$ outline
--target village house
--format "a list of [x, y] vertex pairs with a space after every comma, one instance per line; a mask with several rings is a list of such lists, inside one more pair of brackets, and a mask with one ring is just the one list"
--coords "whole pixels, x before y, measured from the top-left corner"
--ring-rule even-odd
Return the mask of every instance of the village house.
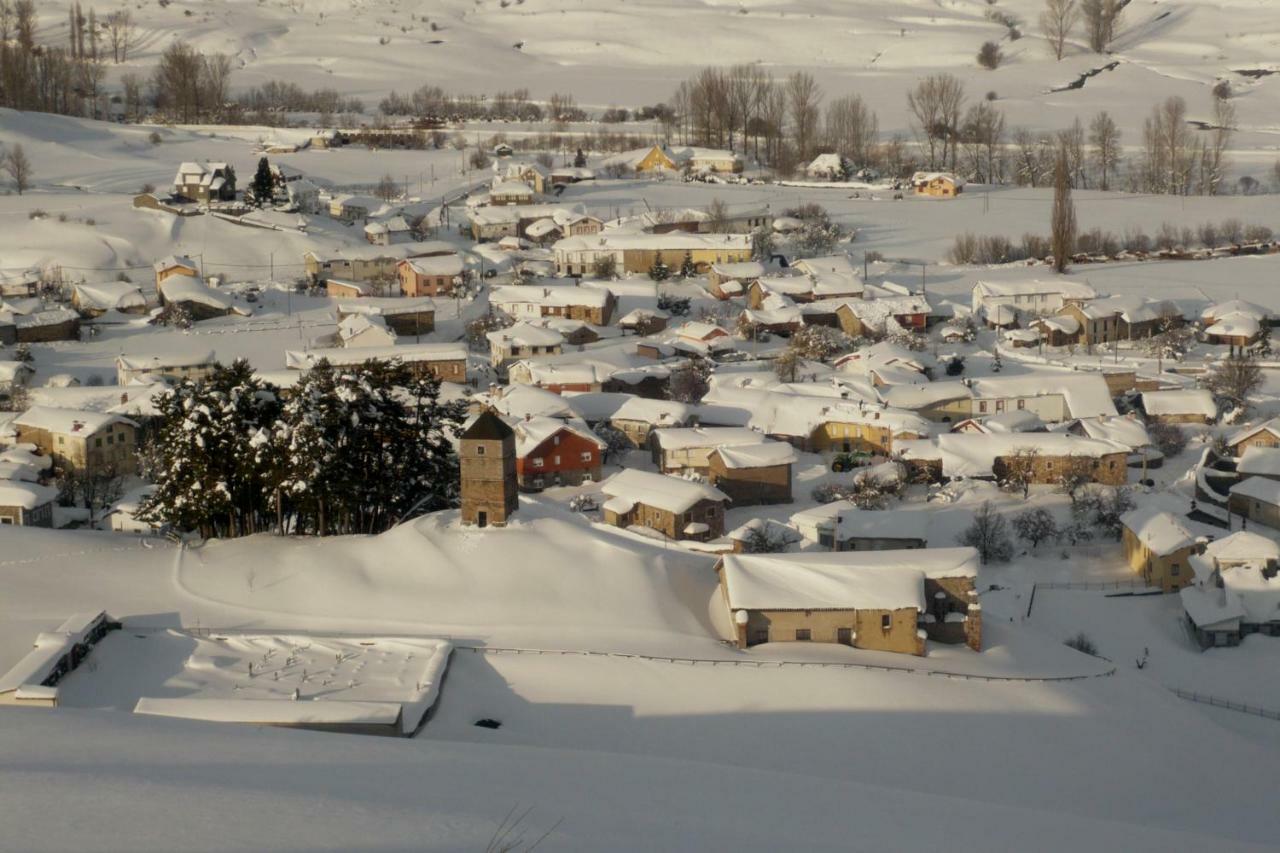
[[1127, 562], [1149, 587], [1158, 588], [1167, 593], [1175, 592], [1193, 581], [1194, 574], [1189, 561], [1191, 556], [1199, 551], [1197, 540], [1176, 517], [1168, 512], [1149, 506], [1135, 509], [1122, 516], [1122, 545]]
[[366, 242], [375, 245], [384, 246], [412, 241], [414, 235], [412, 227], [403, 215], [397, 215], [385, 220], [372, 222], [364, 225], [363, 232]]
[[619, 156], [605, 163], [619, 162], [631, 167], [635, 172], [643, 174], [688, 170], [695, 173], [741, 173], [744, 166], [742, 158], [732, 151], [691, 147], [672, 147], [655, 145], [648, 149], [644, 149]]
[[884, 398], [890, 406], [911, 411], [930, 421], [948, 423], [1018, 411], [1029, 411], [1046, 423], [1057, 423], [1079, 418], [1115, 418], [1117, 414], [1109, 387], [1101, 374], [1076, 371], [1038, 371], [1033, 373], [1005, 374], [958, 381], [938, 381], [925, 384], [895, 385], [884, 390]]
[[336, 334], [336, 341], [339, 346], [346, 348], [386, 348], [395, 346], [397, 336], [387, 325], [385, 320], [377, 315], [352, 315], [340, 321]]
[[1208, 390], [1198, 389], [1149, 391], [1140, 394], [1140, 404], [1148, 422], [1174, 424], [1213, 424], [1218, 416], [1217, 405], [1212, 394]]
[[1251, 447], [1262, 447], [1271, 448], [1280, 447], [1280, 418], [1274, 418], [1261, 424], [1235, 432], [1226, 438], [1226, 444], [1232, 455], [1238, 457], [1243, 456], [1247, 449]]
[[369, 196], [350, 194], [341, 194], [331, 198], [328, 207], [330, 217], [348, 224], [368, 219], [372, 213], [380, 210], [385, 205], [382, 200]]
[[1280, 581], [1277, 577], [1280, 560], [1280, 546], [1275, 541], [1247, 531], [1240, 531], [1208, 544], [1202, 553], [1189, 558], [1195, 573], [1195, 582], [1179, 591], [1184, 612], [1201, 648], [1239, 645], [1243, 637], [1256, 633], [1268, 636], [1280, 636]]
[[122, 355], [116, 358], [117, 384], [123, 386], [134, 384], [147, 384], [159, 381], [170, 383], [176, 383], [186, 380], [201, 380], [210, 375], [219, 364], [214, 351], [197, 352], [186, 354], [160, 355]]
[[551, 173], [541, 165], [532, 162], [510, 161], [495, 162], [493, 169], [497, 182], [522, 182], [531, 188], [534, 193], [541, 194], [548, 192], [551, 184]]
[[202, 164], [191, 162], [184, 162], [179, 167], [173, 183], [173, 193], [184, 199], [202, 203], [225, 201], [234, 201], [236, 197], [236, 177], [234, 169], [225, 162], [213, 162]]
[[579, 286], [571, 280], [564, 282], [551, 282], [492, 288], [489, 303], [495, 309], [517, 321], [553, 317], [565, 318], [603, 326], [610, 324], [617, 301], [611, 290], [606, 287], [590, 284]]
[[828, 553], [812, 552], [781, 554], [724, 554], [717, 566], [721, 593], [735, 629], [735, 644], [742, 649], [773, 642], [816, 642], [838, 644], [863, 649], [925, 656], [929, 640], [981, 649], [982, 615], [974, 588], [979, 556], [973, 548], [941, 548], [924, 550]]
[[460, 256], [453, 254], [411, 258], [400, 261], [396, 268], [402, 296], [414, 298], [418, 297], [447, 295], [452, 293], [456, 285], [460, 283], [465, 266]]
[[681, 474], [691, 473], [705, 475], [710, 467], [710, 455], [717, 447], [735, 447], [764, 444], [768, 441], [766, 436], [753, 430], [739, 427], [690, 427], [658, 430], [652, 434], [651, 451], [653, 462], [662, 473]]
[[1270, 328], [1270, 312], [1264, 307], [1242, 300], [1234, 299], [1207, 307], [1201, 314], [1201, 323], [1204, 328], [1203, 334], [1206, 342], [1237, 348], [1244, 348], [1257, 343]]
[[704, 541], [724, 536], [724, 514], [729, 497], [710, 485], [675, 477], [632, 469], [625, 469], [602, 484], [602, 491], [608, 498], [602, 507], [604, 523], [619, 527], [643, 526], [676, 540], [688, 539]]
[[599, 392], [614, 368], [596, 363], [575, 361], [553, 363], [542, 359], [523, 359], [507, 365], [507, 377], [510, 384], [530, 385], [559, 394], [569, 392], [578, 393]]
[[665, 312], [654, 309], [636, 308], [620, 318], [617, 325], [622, 331], [644, 336], [656, 334], [665, 330], [670, 320], [670, 315]]
[[394, 280], [397, 276], [396, 266], [402, 261], [409, 258], [428, 258], [457, 255], [453, 245], [440, 241], [425, 242], [379, 247], [346, 247], [330, 251], [311, 250], [303, 254], [304, 269], [309, 280], [315, 284], [334, 278], [346, 281], [363, 282], [384, 282]]
[[1247, 448], [1237, 462], [1236, 471], [1242, 477], [1262, 477], [1271, 479], [1280, 480], [1280, 448], [1272, 447], [1252, 446]]
[[169, 255], [153, 264], [157, 291], [166, 280], [173, 276], [183, 276], [197, 278], [202, 277], [197, 263], [187, 256]]
[[13, 325], [13, 341], [17, 343], [28, 343], [79, 340], [81, 317], [77, 312], [68, 308], [59, 307], [55, 308], [34, 310], [27, 313], [17, 313], [1, 312], [0, 318], [7, 318]]
[[201, 278], [184, 275], [175, 275], [165, 279], [158, 288], [158, 295], [161, 306], [179, 306], [195, 322], [229, 315], [233, 313], [248, 313], [238, 310], [230, 297], [211, 288]]
[[330, 298], [350, 300], [371, 297], [381, 293], [385, 295], [387, 286], [385, 282], [355, 281], [336, 278], [329, 278], [324, 281], [325, 293]]
[[862, 298], [867, 290], [863, 282], [861, 275], [847, 254], [838, 254], [797, 260], [791, 268], [809, 277], [812, 283], [811, 291], [813, 300]]
[[59, 494], [59, 488], [34, 483], [5, 479], [0, 479], [0, 526], [53, 527], [53, 506]]
[[893, 331], [890, 321], [901, 329], [911, 331], [923, 331], [926, 327], [931, 309], [924, 296], [900, 296], [871, 299], [848, 299], [835, 310], [841, 329], [851, 337], [874, 337]]
[[1018, 326], [1021, 317], [1034, 317], [1057, 314], [1068, 304], [1081, 304], [1097, 298], [1096, 292], [1088, 285], [1062, 279], [1051, 281], [998, 282], [980, 281], [973, 287], [971, 294], [971, 306], [974, 316], [984, 321], [991, 327]]
[[1127, 447], [1111, 442], [1075, 436], [1069, 433], [993, 434], [984, 435], [948, 433], [925, 439], [897, 442], [896, 449], [913, 482], [943, 482], [957, 478], [993, 480], [1000, 483], [1026, 465], [1028, 482], [1035, 484], [1057, 484], [1064, 472], [1079, 465], [1085, 467], [1091, 482], [1118, 486], [1127, 483]]
[[508, 328], [495, 330], [487, 333], [486, 337], [490, 344], [491, 364], [497, 368], [504, 368], [512, 362], [540, 355], [558, 355], [562, 352], [563, 338], [559, 333], [527, 323], [519, 323]]
[[1267, 477], [1256, 477], [1250, 476], [1230, 487], [1228, 503], [1228, 510], [1230, 514], [1244, 518], [1251, 522], [1275, 529], [1280, 529], [1280, 481]]
[[358, 315], [382, 317], [387, 327], [400, 337], [416, 337], [432, 332], [435, 327], [435, 305], [431, 298], [409, 298], [391, 297], [387, 298], [365, 298], [350, 302], [340, 302], [337, 306], [337, 317], [339, 321]]
[[575, 424], [554, 418], [540, 417], [517, 421], [512, 426], [516, 439], [516, 469], [519, 488], [523, 491], [536, 492], [550, 486], [577, 486], [589, 481], [600, 481], [603, 457], [606, 445], [581, 422]]
[[[735, 506], [788, 503], [792, 502], [792, 467], [798, 458], [793, 447], [783, 442], [768, 441], [760, 444], [719, 445], [708, 455], [706, 475], [709, 483], [728, 496]], [[670, 431], [656, 433], [661, 436]]]
[[580, 276], [592, 273], [598, 260], [612, 259], [618, 273], [647, 273], [659, 259], [674, 271], [678, 269], [687, 255], [698, 272], [704, 272], [714, 264], [747, 262], [752, 258], [751, 236], [731, 234], [691, 234], [680, 232], [661, 234], [603, 232], [595, 235], [568, 237], [555, 243], [553, 247], [557, 269], [560, 274]]
[[466, 369], [468, 353], [464, 343], [418, 343], [383, 347], [360, 347], [348, 349], [344, 347], [314, 348], [303, 351], [285, 351], [286, 367], [291, 370], [305, 371], [311, 369], [323, 359], [335, 366], [359, 365], [369, 360], [400, 361], [419, 375], [432, 375], [441, 380], [460, 384], [466, 382]]
[[[543, 242], [548, 235], [557, 232], [565, 236], [595, 234], [603, 228], [603, 223], [599, 218], [588, 215], [582, 204], [529, 204], [518, 205], [494, 205], [469, 207], [466, 214], [470, 227], [472, 239], [478, 242], [499, 241], [505, 238], [532, 239], [536, 242]], [[541, 240], [528, 232], [537, 225], [536, 233], [543, 235]], [[555, 230], [549, 230], [545, 224], [548, 220]]]
[[132, 314], [144, 314], [148, 307], [147, 300], [138, 286], [128, 282], [110, 282], [91, 285], [83, 284], [72, 286], [71, 305], [85, 318], [97, 318], [109, 312]]
[[635, 448], [649, 448], [652, 434], [657, 430], [685, 426], [696, 421], [695, 410], [689, 405], [676, 401], [633, 397], [618, 407], [608, 419], [609, 425], [623, 434]]
[[558, 187], [590, 180], [594, 180], [596, 176], [594, 170], [585, 167], [563, 166], [552, 169], [549, 175], [552, 187]]
[[39, 452], [52, 458], [55, 465], [61, 469], [79, 471], [92, 475], [108, 470], [123, 474], [134, 474], [137, 469], [137, 422], [119, 415], [35, 405], [11, 421], [17, 432], [17, 442], [35, 445]]
[[[712, 264], [707, 274], [708, 288], [712, 294], [721, 299], [725, 299], [742, 294], [742, 288], [749, 287], [766, 273], [763, 264], [756, 261]], [[726, 291], [721, 287], [728, 282], [736, 282], [739, 287]]]
[[522, 181], [502, 181], [497, 183], [488, 191], [486, 200], [488, 205], [497, 206], [506, 206], [529, 205], [534, 203], [537, 197], [535, 190], [528, 184]]
[[843, 500], [820, 505], [792, 515], [790, 521], [805, 539], [831, 551], [872, 551], [918, 549], [927, 547], [926, 524], [920, 513], [885, 510], [862, 510], [850, 501]]
[[939, 172], [915, 172], [909, 182], [917, 195], [941, 198], [952, 198], [963, 192], [966, 183], [964, 179], [951, 173]]
[[836, 153], [822, 153], [804, 167], [804, 175], [810, 180], [827, 181], [842, 181], [847, 180], [852, 171], [852, 165], [843, 157]]

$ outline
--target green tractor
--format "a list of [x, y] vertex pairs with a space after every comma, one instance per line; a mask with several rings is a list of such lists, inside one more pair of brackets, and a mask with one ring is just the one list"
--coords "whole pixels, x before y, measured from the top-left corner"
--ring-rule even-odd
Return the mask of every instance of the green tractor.
[[863, 451], [847, 451], [836, 454], [830, 465], [830, 471], [837, 473], [847, 472], [859, 467], [863, 467], [869, 464], [871, 455]]

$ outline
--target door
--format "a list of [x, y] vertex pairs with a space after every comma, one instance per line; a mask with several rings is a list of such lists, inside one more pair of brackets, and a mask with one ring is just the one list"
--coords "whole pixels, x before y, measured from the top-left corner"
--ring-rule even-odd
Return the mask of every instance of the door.
[[488, 515], [487, 511], [479, 511], [477, 514], [477, 525], [481, 528], [487, 527], [488, 519]]
[[853, 644], [853, 633], [851, 628], [843, 627], [837, 629], [837, 643], [852, 646]]

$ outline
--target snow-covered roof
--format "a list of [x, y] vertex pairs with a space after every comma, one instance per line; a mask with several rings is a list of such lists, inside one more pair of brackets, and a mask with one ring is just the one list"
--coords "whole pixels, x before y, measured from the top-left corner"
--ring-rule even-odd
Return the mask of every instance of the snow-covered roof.
[[1209, 336], [1224, 337], [1238, 337], [1253, 338], [1260, 333], [1263, 321], [1249, 314], [1236, 312], [1222, 315], [1211, 325], [1205, 329], [1205, 334]]
[[489, 405], [501, 414], [513, 418], [530, 418], [545, 417], [567, 419], [582, 414], [571, 404], [570, 399], [555, 393], [533, 385], [514, 384], [499, 388], [496, 394], [479, 394], [472, 399], [477, 402]]
[[940, 548], [855, 552], [771, 554], [726, 554], [720, 562], [730, 609], [735, 610], [815, 610], [826, 609], [893, 610], [907, 608], [925, 609], [924, 584], [926, 577], [977, 576], [978, 554], [973, 548]]
[[1244, 563], [1262, 563], [1280, 561], [1280, 544], [1273, 540], [1253, 532], [1241, 530], [1216, 540], [1207, 546], [1202, 556], [1216, 565]]
[[33, 374], [34, 370], [29, 364], [20, 361], [4, 360], [0, 362], [0, 382], [13, 382], [21, 376]]
[[1015, 282], [978, 281], [974, 286], [973, 293], [975, 300], [985, 297], [1000, 299], [1031, 295], [1058, 295], [1065, 299], [1078, 300], [1091, 300], [1097, 297], [1096, 291], [1086, 284], [1061, 278], [1049, 281], [1038, 280]]
[[526, 323], [518, 323], [510, 327], [487, 332], [486, 336], [489, 341], [502, 347], [545, 346], [563, 345], [564, 339], [561, 334], [553, 330]]
[[1063, 395], [1070, 417], [1081, 418], [1117, 415], [1113, 399], [1105, 380], [1101, 374], [1088, 372], [1038, 370], [1022, 374], [1005, 374], [976, 378], [971, 383], [974, 397], [980, 399], [1032, 398], [1052, 394]]
[[914, 413], [836, 396], [821, 396], [799, 393], [800, 387], [793, 388], [777, 383], [760, 387], [735, 385], [713, 376], [710, 389], [703, 402], [739, 408], [751, 413], [747, 425], [766, 434], [808, 438], [819, 426], [829, 423], [865, 424], [883, 427], [895, 434], [904, 432], [919, 435], [929, 434], [928, 423]]
[[1200, 315], [1203, 320], [1217, 320], [1230, 315], [1241, 315], [1250, 317], [1259, 322], [1266, 321], [1270, 315], [1269, 310], [1255, 303], [1239, 299], [1232, 299], [1222, 302], [1216, 303], [1205, 308]]
[[667, 451], [683, 450], [694, 448], [728, 447], [761, 444], [769, 440], [764, 435], [751, 429], [735, 427], [691, 427], [664, 429], [657, 431], [654, 439], [662, 450]]
[[1090, 418], [1078, 420], [1079, 427], [1087, 437], [1112, 441], [1122, 444], [1133, 450], [1150, 446], [1151, 440], [1145, 425], [1135, 417], [1120, 417]]
[[834, 153], [824, 153], [818, 155], [810, 162], [806, 168], [807, 173], [834, 173], [842, 170], [844, 161], [840, 154]]
[[755, 261], [747, 261], [745, 262], [723, 263], [713, 264], [711, 268], [714, 273], [726, 279], [753, 279], [764, 275], [765, 271], [764, 265]]
[[948, 181], [958, 187], [962, 187], [966, 185], [965, 179], [952, 173], [946, 172], [922, 172], [915, 172], [911, 179], [911, 183], [916, 186], [923, 184], [931, 183], [935, 181]]
[[467, 360], [467, 349], [464, 344], [450, 343], [400, 344], [383, 347], [368, 347], [346, 348], [342, 347], [320, 348], [303, 351], [285, 351], [286, 368], [297, 370], [310, 370], [323, 358], [334, 365], [362, 364], [368, 360], [385, 360], [398, 359], [405, 363]]
[[749, 469], [794, 464], [798, 458], [796, 451], [789, 443], [777, 441], [768, 441], [755, 445], [736, 445], [732, 446], [718, 445], [714, 453], [719, 456], [725, 468], [731, 470]]
[[611, 292], [606, 288], [587, 285], [580, 286], [569, 283], [537, 284], [501, 286], [493, 289], [490, 294], [490, 304], [500, 308], [505, 305], [529, 304], [560, 307], [581, 306], [596, 308], [607, 307], [611, 298]]
[[0, 506], [7, 507], [18, 507], [28, 511], [52, 502], [57, 498], [60, 490], [51, 486], [42, 486], [35, 483], [25, 482], [9, 479], [0, 479]]
[[594, 444], [601, 449], [605, 449], [605, 443], [598, 437], [582, 422], [575, 423], [552, 417], [533, 417], [528, 419], [512, 420], [511, 425], [516, 437], [516, 452], [518, 457], [524, 457], [535, 451], [545, 442], [559, 433], [569, 433]]
[[706, 341], [713, 338], [729, 336], [729, 332], [717, 324], [701, 321], [688, 321], [676, 329], [676, 334], [680, 337], [696, 341]]
[[159, 286], [160, 293], [167, 302], [192, 302], [223, 310], [231, 310], [234, 304], [231, 298], [208, 287], [202, 280], [195, 276], [177, 275], [164, 279]]
[[1280, 506], [1280, 481], [1268, 477], [1250, 476], [1237, 483], [1230, 488], [1230, 496], [1239, 496], [1274, 506]]
[[42, 430], [56, 434], [90, 436], [109, 426], [116, 424], [122, 424], [134, 427], [138, 426], [136, 422], [120, 415], [101, 412], [43, 406], [33, 406], [12, 421], [13, 425]]
[[927, 439], [897, 441], [894, 448], [906, 461], [923, 460], [941, 460], [943, 475], [949, 477], [990, 477], [993, 473], [992, 467], [997, 457], [1006, 457], [1023, 450], [1033, 450], [1042, 456], [1058, 457], [1079, 456], [1097, 458], [1118, 453], [1128, 454], [1128, 448], [1113, 442], [1087, 438], [1065, 433], [1041, 433], [993, 434], [949, 433]]
[[78, 321], [80, 318], [78, 313], [68, 308], [58, 307], [14, 316], [12, 322], [19, 329], [59, 325], [65, 323]]
[[345, 342], [349, 341], [362, 334], [371, 330], [377, 330], [387, 337], [394, 338], [396, 333], [388, 328], [385, 320], [382, 316], [374, 314], [352, 314], [339, 322], [337, 333], [339, 339]]
[[1141, 398], [1144, 411], [1149, 415], [1157, 416], [1164, 415], [1197, 415], [1213, 420], [1217, 415], [1217, 407], [1211, 392], [1201, 389], [1174, 390], [1142, 392]]
[[704, 500], [729, 502], [729, 497], [713, 486], [676, 477], [633, 469], [625, 469], [602, 484], [602, 492], [610, 497], [654, 507], [677, 514], [685, 512], [696, 504]]
[[431, 297], [408, 298], [402, 297], [373, 297], [350, 301], [340, 301], [337, 305], [337, 312], [342, 315], [359, 314], [389, 316], [435, 311], [435, 303]]
[[1245, 614], [1244, 607], [1237, 596], [1227, 595], [1226, 590], [1198, 583], [1184, 587], [1179, 592], [1180, 600], [1187, 615], [1198, 628], [1205, 629], [1217, 628], [1222, 629], [1236, 629], [1238, 622]]
[[654, 309], [636, 308], [621, 317], [618, 321], [618, 325], [623, 326], [635, 325], [655, 319], [669, 319], [670, 315], [663, 311]]
[[860, 538], [926, 540], [926, 520], [922, 513], [891, 510], [862, 510], [850, 501], [838, 501], [793, 514], [790, 520], [799, 527], [831, 532], [837, 540]]
[[1236, 469], [1239, 474], [1275, 477], [1280, 478], [1280, 448], [1254, 445], [1248, 447], [1240, 458]]
[[82, 310], [122, 310], [146, 306], [146, 300], [138, 286], [128, 282], [106, 282], [106, 283], [74, 285], [73, 291], [77, 303]]
[[458, 276], [462, 274], [464, 268], [463, 259], [454, 253], [453, 255], [440, 255], [428, 257], [418, 257], [405, 259], [401, 263], [405, 264], [417, 274], [427, 276]]
[[1230, 435], [1226, 440], [1227, 446], [1234, 446], [1264, 431], [1268, 431], [1280, 439], [1280, 418], [1273, 418], [1263, 423], [1253, 426], [1245, 428]]
[[1194, 546], [1196, 541], [1192, 533], [1173, 514], [1149, 505], [1132, 510], [1121, 517], [1121, 523], [1132, 532], [1147, 549], [1157, 556], [1166, 556], [1182, 549]]
[[664, 251], [673, 253], [667, 263], [679, 263], [675, 253], [694, 250], [751, 250], [751, 236], [743, 234], [697, 234], [680, 231], [674, 231], [665, 233], [623, 232], [614, 231], [596, 234], [571, 236], [556, 242], [553, 247], [557, 252], [572, 251], [615, 251], [638, 250]]
[[558, 225], [562, 226], [586, 216], [586, 209], [580, 204], [534, 204], [532, 205], [504, 205], [473, 207], [467, 210], [468, 220], [473, 224], [483, 226], [512, 225], [518, 222], [549, 218]]
[[633, 396], [612, 412], [611, 420], [634, 421], [659, 426], [672, 426], [687, 423], [695, 411], [692, 406], [677, 401], [653, 399]]
[[212, 350], [206, 351], [197, 350], [193, 352], [168, 354], [156, 354], [152, 355], [142, 354], [121, 355], [117, 357], [116, 364], [118, 368], [138, 371], [157, 370], [181, 367], [193, 367], [217, 364], [216, 352]]

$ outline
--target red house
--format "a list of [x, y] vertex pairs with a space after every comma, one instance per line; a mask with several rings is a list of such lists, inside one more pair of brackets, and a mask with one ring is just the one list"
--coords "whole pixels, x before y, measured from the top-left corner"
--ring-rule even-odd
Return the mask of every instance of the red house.
[[549, 486], [564, 485], [579, 485], [588, 480], [597, 481], [601, 478], [602, 460], [605, 444], [583, 424], [575, 425], [562, 420], [546, 417], [535, 417], [512, 424], [516, 437], [516, 468], [518, 485], [521, 491], [539, 491]]

